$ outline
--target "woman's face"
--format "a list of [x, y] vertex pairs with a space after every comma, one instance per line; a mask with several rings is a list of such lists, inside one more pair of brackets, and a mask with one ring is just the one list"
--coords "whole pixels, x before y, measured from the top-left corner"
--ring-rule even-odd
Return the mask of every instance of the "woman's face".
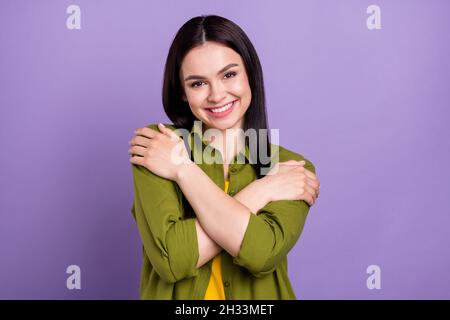
[[192, 112], [196, 118], [202, 121], [204, 125], [204, 129], [213, 128], [221, 130], [243, 128], [244, 120], [244, 116], [251, 102], [251, 92], [244, 64], [240, 55], [230, 48], [216, 42], [208, 42], [189, 51], [183, 60], [180, 71], [181, 82], [184, 90], [183, 99], [188, 102]]

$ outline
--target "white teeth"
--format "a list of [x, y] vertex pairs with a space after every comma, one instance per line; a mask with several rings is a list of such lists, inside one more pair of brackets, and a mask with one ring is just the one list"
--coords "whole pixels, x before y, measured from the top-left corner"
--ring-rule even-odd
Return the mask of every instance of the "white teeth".
[[223, 112], [229, 109], [234, 103], [235, 102], [232, 102], [222, 107], [218, 108], [210, 109], [213, 113], [218, 113]]

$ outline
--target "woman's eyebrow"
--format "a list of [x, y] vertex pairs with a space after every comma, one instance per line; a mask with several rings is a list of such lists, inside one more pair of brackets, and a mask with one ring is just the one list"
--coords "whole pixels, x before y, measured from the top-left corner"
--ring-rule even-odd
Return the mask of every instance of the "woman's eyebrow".
[[[239, 66], [237, 63], [230, 63], [219, 71], [218, 70], [218, 75], [224, 72], [230, 68], [232, 67]], [[186, 81], [193, 79], [206, 79], [206, 77], [198, 75], [190, 75], [183, 80]]]

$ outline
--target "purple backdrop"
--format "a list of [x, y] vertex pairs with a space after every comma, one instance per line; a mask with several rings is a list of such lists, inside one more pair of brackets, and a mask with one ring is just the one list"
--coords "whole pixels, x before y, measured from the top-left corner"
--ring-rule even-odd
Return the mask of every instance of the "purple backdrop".
[[[163, 111], [160, 94], [165, 57], [175, 32], [189, 18], [202, 14], [220, 14], [236, 22], [246, 31], [258, 51], [264, 70], [270, 128], [280, 128], [280, 144], [304, 155], [316, 165], [322, 186], [320, 199], [312, 209], [300, 240], [289, 254], [289, 272], [298, 299], [413, 299], [450, 299], [450, 217], [449, 77], [449, 1], [266, 1], [59, 1], [9, 1], [0, 3], [0, 147], [0, 299], [49, 299], [138, 298], [141, 251], [140, 238], [130, 212], [133, 194], [131, 170], [127, 153], [129, 141], [135, 128], [160, 121], [169, 122]], [[368, 30], [366, 9], [371, 3], [381, 7], [381, 30]], [[77, 264], [81, 269], [81, 290], [68, 290], [66, 267]], [[81, 29], [68, 30], [66, 9], [73, 3], [81, 8]], [[366, 268], [377, 264], [381, 269], [381, 289], [368, 290]]]

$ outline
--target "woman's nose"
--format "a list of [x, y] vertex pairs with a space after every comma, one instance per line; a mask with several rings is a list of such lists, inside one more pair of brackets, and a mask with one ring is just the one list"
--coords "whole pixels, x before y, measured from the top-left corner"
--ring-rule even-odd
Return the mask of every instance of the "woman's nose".
[[211, 103], [217, 103], [223, 100], [226, 96], [226, 91], [224, 87], [221, 83], [215, 83], [210, 85], [210, 89], [209, 96], [208, 98]]

